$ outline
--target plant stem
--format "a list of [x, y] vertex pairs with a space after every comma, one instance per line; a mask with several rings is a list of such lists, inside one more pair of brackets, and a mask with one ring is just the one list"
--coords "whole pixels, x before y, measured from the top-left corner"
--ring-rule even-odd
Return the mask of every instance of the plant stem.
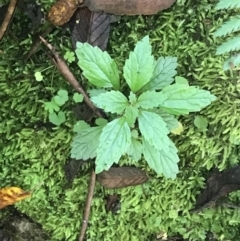
[[18, 0], [11, 0], [9, 4], [8, 9], [6, 13], [5, 17], [0, 29], [0, 41], [1, 41], [10, 23], [14, 12], [17, 4]]

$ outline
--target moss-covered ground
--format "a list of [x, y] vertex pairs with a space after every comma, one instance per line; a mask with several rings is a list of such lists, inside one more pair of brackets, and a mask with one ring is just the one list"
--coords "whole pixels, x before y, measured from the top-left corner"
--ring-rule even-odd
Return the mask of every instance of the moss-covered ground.
[[[150, 180], [145, 185], [115, 190], [106, 190], [97, 183], [93, 201], [87, 235], [89, 241], [111, 240], [128, 241], [155, 241], [158, 235], [179, 236], [197, 241], [208, 240], [209, 234], [217, 240], [240, 240], [240, 227], [239, 210], [219, 206], [196, 214], [188, 212], [194, 207], [196, 198], [213, 168], [225, 169], [239, 163], [240, 123], [240, 110], [239, 99], [240, 93], [238, 72], [223, 72], [222, 67], [225, 57], [215, 55], [216, 48], [225, 39], [214, 39], [213, 33], [220, 24], [234, 14], [233, 10], [217, 12], [213, 9], [217, 1], [209, 0], [187, 0], [178, 2], [170, 9], [153, 16], [142, 16], [122, 17], [119, 22], [113, 24], [107, 51], [117, 62], [120, 69], [137, 41], [148, 34], [152, 43], [154, 56], [177, 56], [179, 65], [177, 74], [188, 79], [191, 85], [197, 85], [210, 91], [219, 98], [207, 108], [199, 113], [180, 118], [185, 130], [180, 136], [171, 136], [179, 149], [180, 161], [179, 166], [180, 172], [175, 180], [169, 180], [157, 175], [143, 162], [134, 164], [147, 170]], [[72, 89], [54, 67], [42, 72], [44, 78], [42, 82], [37, 82], [34, 77], [35, 72], [51, 66], [45, 51], [41, 50], [28, 61], [24, 62], [23, 55], [27, 53], [31, 45], [30, 37], [15, 38], [8, 34], [0, 45], [1, 52], [0, 59], [0, 135], [0, 179], [1, 187], [10, 186], [19, 186], [26, 190], [30, 190], [37, 186], [31, 198], [14, 205], [22, 212], [41, 224], [49, 234], [51, 241], [75, 241], [79, 233], [88, 186], [89, 175], [88, 166], [82, 169], [71, 185], [67, 185], [63, 168], [69, 157], [70, 145], [74, 134], [71, 128], [76, 120], [73, 114], [71, 100], [64, 108], [68, 119], [59, 127], [52, 127], [47, 118], [48, 113], [44, 110], [43, 101], [49, 101], [60, 88], [67, 89], [72, 96]], [[121, 211], [115, 215], [106, 212], [104, 196], [109, 193], [117, 193], [121, 195]], [[61, 50], [62, 54], [71, 49], [68, 31], [62, 37], [56, 31], [46, 38]], [[25, 21], [19, 13], [12, 22], [11, 32], [19, 37]], [[208, 119], [208, 130], [202, 133], [194, 125], [195, 115], [201, 115]], [[239, 192], [233, 192], [227, 200], [237, 206], [240, 198]], [[79, 80], [83, 78], [75, 63], [69, 65]], [[50, 4], [46, 3], [42, 5], [47, 9]]]

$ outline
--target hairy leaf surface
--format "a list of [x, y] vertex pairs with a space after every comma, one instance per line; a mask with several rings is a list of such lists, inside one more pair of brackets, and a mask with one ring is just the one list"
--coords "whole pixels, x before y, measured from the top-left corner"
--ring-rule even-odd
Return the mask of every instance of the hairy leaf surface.
[[164, 120], [167, 125], [167, 127], [169, 130], [170, 131], [178, 127], [178, 121], [175, 117], [175, 116], [162, 110], [161, 110], [157, 109], [159, 110], [154, 110], [154, 112], [160, 115], [163, 120]]
[[79, 131], [75, 138], [73, 140], [71, 152], [71, 157], [77, 159], [81, 159], [85, 160], [90, 159], [96, 157], [96, 151], [99, 144], [99, 138], [101, 133], [104, 126], [98, 126], [96, 127], [87, 127]]
[[177, 163], [179, 162], [179, 158], [177, 154], [177, 150], [174, 144], [170, 141], [168, 147], [161, 150], [156, 149], [155, 147], [151, 145], [148, 141], [143, 138], [143, 154], [150, 167], [155, 170], [157, 174], [163, 174], [165, 177], [174, 179], [179, 170], [178, 171], [178, 167]]
[[151, 53], [152, 49], [152, 48], [149, 42], [149, 37], [147, 36], [137, 43], [135, 48], [133, 52], [130, 52], [129, 59], [127, 59], [123, 68], [123, 75], [131, 90], [134, 92], [138, 91], [141, 88], [147, 83], [149, 82], [153, 72], [154, 66], [154, 58]]
[[142, 143], [136, 139], [135, 138], [131, 138], [131, 143], [127, 152], [128, 155], [135, 161], [139, 161], [141, 159], [142, 153]]
[[164, 98], [160, 92], [152, 91], [149, 91], [142, 93], [137, 100], [136, 106], [138, 107], [142, 107], [144, 109], [149, 109], [160, 106], [163, 103], [164, 99]]
[[89, 82], [98, 87], [103, 87], [105, 88], [110, 87], [114, 87], [114, 89], [118, 90], [120, 85], [118, 68], [115, 62], [110, 56], [107, 52], [100, 51], [102, 50], [97, 47], [94, 47], [87, 43], [82, 43], [78, 42], [77, 45], [76, 54], [79, 60], [78, 64], [83, 71], [84, 76], [88, 79]]
[[177, 59], [176, 57], [172, 57], [168, 56], [170, 57], [159, 57], [154, 68], [153, 74], [151, 80], [145, 85], [141, 91], [152, 90], [159, 90], [166, 86], [170, 85], [174, 80], [174, 78], [173, 78], [176, 74], [177, 73], [176, 69], [178, 64], [177, 63]]
[[203, 108], [210, 104], [210, 103], [216, 99], [217, 98], [208, 91], [199, 89], [197, 87], [184, 85], [174, 84], [164, 88], [161, 92], [161, 93], [165, 99], [161, 105], [164, 109], [166, 111], [175, 114], [178, 110], [180, 115], [181, 114], [187, 114], [190, 112], [199, 111]]
[[138, 108], [134, 106], [127, 106], [125, 110], [124, 116], [126, 117], [126, 120], [128, 124], [130, 127], [134, 127], [135, 121], [136, 123], [136, 119], [138, 116], [138, 112], [139, 114]]
[[103, 109], [107, 112], [122, 114], [124, 110], [128, 105], [128, 100], [121, 92], [117, 91], [108, 91], [110, 92], [103, 93], [98, 95], [91, 98], [92, 102], [98, 107]]
[[143, 136], [151, 145], [160, 150], [161, 150], [166, 147], [168, 147], [170, 140], [168, 136], [167, 135], [169, 132], [167, 125], [164, 121], [158, 114], [150, 112], [145, 111], [141, 111], [138, 118], [139, 126], [140, 131]]
[[95, 162], [96, 164], [96, 173], [99, 173], [110, 168], [114, 162], [117, 163], [123, 154], [125, 154], [127, 150], [129, 147], [131, 140], [131, 134], [130, 129], [126, 121], [125, 122], [125, 117], [121, 117], [121, 118], [116, 119], [106, 125], [103, 129], [102, 133], [100, 137], [100, 141], [99, 145], [97, 149], [97, 157]]

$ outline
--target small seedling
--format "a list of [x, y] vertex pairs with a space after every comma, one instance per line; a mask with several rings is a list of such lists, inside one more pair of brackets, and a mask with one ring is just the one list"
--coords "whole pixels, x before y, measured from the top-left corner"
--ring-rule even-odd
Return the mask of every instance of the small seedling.
[[[49, 102], [45, 102], [44, 105], [45, 111], [46, 109], [49, 113], [49, 121], [55, 125], [59, 126], [60, 125], [65, 122], [66, 118], [65, 113], [64, 111], [60, 111], [60, 107], [62, 107], [69, 99], [68, 92], [65, 90], [59, 90], [57, 93], [57, 95], [53, 96], [52, 100]], [[83, 101], [83, 95], [81, 94], [75, 93], [73, 96], [73, 100], [75, 103], [79, 103]], [[74, 130], [75, 132], [79, 130], [79, 129], [83, 127], [77, 123], [74, 126]]]
[[129, 89], [121, 89], [119, 73], [116, 62], [111, 58], [107, 52], [103, 52], [97, 47], [93, 47], [87, 43], [77, 43], [76, 53], [79, 60], [79, 65], [83, 71], [83, 75], [88, 79], [89, 83], [101, 89], [105, 88], [105, 93], [96, 93], [91, 96], [91, 101], [99, 108], [103, 109], [108, 115], [108, 122], [100, 120], [96, 121], [96, 126], [92, 127], [86, 123], [81, 122], [82, 128], [79, 128], [76, 136], [72, 144], [71, 157], [85, 160], [95, 158], [96, 168], [96, 173], [99, 173], [110, 168], [113, 163], [118, 163], [121, 158], [128, 157], [135, 161], [144, 158], [152, 169], [168, 178], [175, 178], [178, 171], [178, 164], [179, 158], [177, 154], [178, 150], [168, 136], [171, 131], [181, 128], [177, 119], [178, 115], [185, 115], [191, 112], [199, 111], [217, 98], [208, 91], [202, 90], [194, 86], [189, 86], [187, 80], [182, 77], [176, 77], [174, 83], [174, 77], [176, 74], [177, 58], [173, 57], [161, 57], [155, 60], [151, 52], [151, 48], [148, 35], [136, 44], [134, 51], [130, 53], [129, 58], [127, 59], [123, 68], [123, 76], [129, 88]]
[[68, 51], [67, 51], [64, 56], [64, 59], [68, 61], [69, 63], [73, 63], [71, 62], [75, 61], [75, 57], [74, 52]]

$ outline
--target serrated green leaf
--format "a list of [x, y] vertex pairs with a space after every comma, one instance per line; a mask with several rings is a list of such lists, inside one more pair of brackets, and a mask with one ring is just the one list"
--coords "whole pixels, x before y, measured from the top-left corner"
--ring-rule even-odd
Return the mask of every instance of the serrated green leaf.
[[136, 139], [135, 138], [131, 138], [131, 143], [127, 152], [128, 155], [135, 161], [139, 161], [141, 159], [142, 153], [142, 143]]
[[167, 125], [168, 130], [170, 131], [178, 127], [178, 121], [176, 117], [175, 119], [175, 116], [166, 112], [162, 110], [158, 109], [159, 110], [154, 110], [154, 112], [160, 115], [163, 120], [164, 120]]
[[232, 8], [232, 9], [236, 8], [240, 8], [240, 4], [239, 0], [228, 0], [230, 1], [224, 0], [219, 0], [219, 1], [216, 6], [215, 9], [219, 10], [220, 9], [228, 9]]
[[151, 145], [160, 150], [161, 150], [168, 147], [170, 140], [168, 136], [169, 131], [167, 127], [167, 125], [164, 121], [158, 114], [150, 112], [145, 111], [141, 111], [138, 118], [139, 128], [142, 135]]
[[108, 121], [106, 119], [102, 118], [98, 118], [95, 120], [95, 124], [99, 126], [103, 126], [107, 125]]
[[216, 30], [218, 31], [215, 31], [214, 35], [215, 37], [226, 36], [228, 34], [233, 33], [231, 32], [236, 32], [240, 30], [240, 16], [235, 16], [237, 17], [234, 17], [229, 20], [221, 25], [221, 27]]
[[157, 149], [153, 146], [147, 141], [143, 137], [143, 154], [145, 159], [150, 167], [155, 170], [157, 174], [163, 174], [166, 178], [170, 178], [174, 179], [179, 170], [178, 171], [178, 167], [177, 163], [179, 162], [179, 158], [177, 154], [177, 150], [174, 144], [170, 141], [168, 148], [167, 148], [160, 150]]
[[149, 42], [149, 36], [145, 36], [142, 40], [137, 43], [135, 48], [133, 52], [130, 52], [129, 59], [127, 59], [123, 68], [123, 73], [124, 77], [130, 88], [134, 93], [137, 91], [150, 81], [150, 79], [152, 75], [154, 67], [154, 58], [151, 53], [152, 49], [152, 48]]
[[176, 76], [175, 78], [175, 82], [178, 84], [189, 85], [188, 80], [183, 77], [179, 76]]
[[134, 94], [131, 90], [129, 96], [129, 103], [130, 101], [131, 105], [135, 105], [135, 104], [137, 100], [136, 94]]
[[91, 98], [92, 102], [98, 107], [103, 109], [107, 112], [122, 114], [124, 110], [128, 105], [128, 100], [121, 92], [117, 91], [110, 91], [108, 92], [107, 92]]
[[136, 119], [138, 116], [138, 112], [139, 112], [137, 107], [133, 106], [127, 106], [125, 110], [124, 116], [126, 117], [126, 120], [129, 126], [133, 128], [136, 121]]
[[78, 121], [77, 122], [74, 126], [73, 129], [74, 132], [78, 132], [83, 130], [84, 129], [88, 128], [91, 126], [89, 124], [82, 120]]
[[187, 114], [190, 112], [200, 111], [203, 108], [207, 106], [213, 101], [217, 98], [208, 91], [204, 90], [202, 90], [194, 86], [181, 85], [177, 84], [174, 84], [163, 88], [162, 92], [161, 90], [161, 95], [162, 93], [164, 99], [165, 99], [161, 105], [161, 108], [166, 111], [173, 114]]
[[81, 129], [73, 140], [73, 142], [71, 145], [72, 149], [71, 150], [71, 157], [77, 159], [81, 159], [85, 160], [94, 158], [97, 154], [96, 153], [97, 148], [99, 144], [99, 138], [101, 134], [103, 127], [104, 126], [99, 126], [95, 127], [88, 127]]
[[207, 130], [208, 122], [206, 118], [202, 116], [196, 116], [194, 120], [194, 125], [201, 131], [205, 131]]
[[76, 93], [74, 93], [73, 98], [74, 102], [79, 103], [81, 103], [82, 102], [84, 98], [82, 94]]
[[105, 88], [112, 87], [118, 91], [120, 85], [118, 68], [115, 62], [109, 55], [107, 52], [103, 52], [100, 48], [91, 46], [90, 44], [77, 42], [76, 54], [79, 60], [78, 64], [83, 71], [83, 75], [87, 78], [90, 83], [96, 86]]
[[137, 130], [135, 129], [134, 128], [131, 132], [132, 137], [136, 139], [138, 138], [139, 134]]
[[58, 112], [60, 109], [58, 105], [52, 100], [51, 102], [45, 102], [44, 105], [44, 109], [49, 111], [49, 113], [53, 113], [54, 111]]
[[160, 106], [163, 102], [164, 100], [164, 96], [159, 92], [157, 92], [153, 90], [154, 91], [148, 91], [141, 94], [137, 100], [136, 106], [145, 109], [152, 109], [152, 108]]
[[122, 155], [126, 153], [126, 152], [129, 147], [131, 140], [131, 134], [130, 129], [124, 117], [123, 117], [116, 119], [106, 125], [103, 129], [102, 133], [100, 137], [100, 141], [99, 145], [97, 149], [97, 157], [95, 162], [96, 164], [96, 173], [99, 173], [103, 171], [103, 170], [107, 170], [111, 167], [113, 163], [118, 163], [118, 162]]
[[240, 50], [240, 37], [238, 36], [236, 37], [234, 37], [230, 39], [226, 42], [225, 42], [218, 47], [216, 53], [216, 55], [218, 55], [231, 52], [231, 51], [235, 51]]
[[159, 57], [154, 68], [153, 74], [151, 79], [150, 82], [145, 85], [141, 90], [141, 92], [149, 90], [160, 90], [164, 87], [169, 85], [174, 81], [173, 77], [175, 76], [177, 72], [176, 69], [178, 64], [177, 63], [177, 58], [168, 56], [169, 57]]
[[54, 124], [58, 126], [65, 122], [66, 118], [65, 117], [65, 113], [61, 111], [57, 113], [54, 112], [49, 114], [49, 121]]

